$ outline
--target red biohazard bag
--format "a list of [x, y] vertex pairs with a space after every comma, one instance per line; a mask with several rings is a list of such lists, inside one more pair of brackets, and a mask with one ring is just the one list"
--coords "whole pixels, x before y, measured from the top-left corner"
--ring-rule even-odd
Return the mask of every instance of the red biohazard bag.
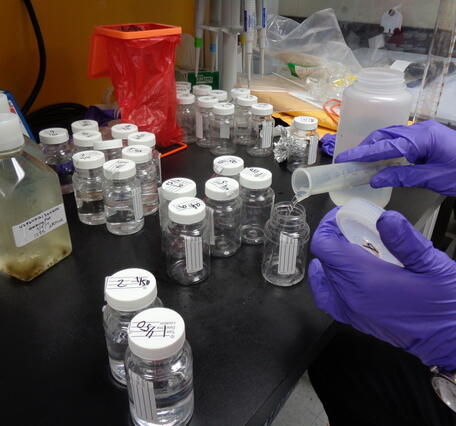
[[174, 73], [175, 49], [181, 38], [181, 28], [173, 26], [151, 23], [130, 24], [95, 27], [91, 40], [88, 71], [89, 78], [110, 77], [115, 90], [123, 122], [136, 124], [140, 130], [154, 132], [158, 145], [166, 147], [182, 140], [182, 132], [176, 123], [176, 91]]

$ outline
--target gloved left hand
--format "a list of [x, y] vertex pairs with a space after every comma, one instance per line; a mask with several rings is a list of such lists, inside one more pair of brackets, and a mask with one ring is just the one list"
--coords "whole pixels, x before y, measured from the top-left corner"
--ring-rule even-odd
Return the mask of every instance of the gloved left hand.
[[381, 260], [357, 245], [348, 242], [339, 230], [336, 221], [336, 207], [324, 217], [312, 239], [311, 250], [317, 259], [313, 259], [309, 267], [309, 280], [317, 305], [340, 322], [350, 324], [360, 331], [374, 336], [416, 355], [427, 366], [435, 365], [447, 371], [456, 370], [456, 263], [445, 254], [438, 250], [401, 215], [393, 211], [384, 212], [377, 222], [377, 228], [384, 244], [397, 259], [403, 263], [403, 268]]

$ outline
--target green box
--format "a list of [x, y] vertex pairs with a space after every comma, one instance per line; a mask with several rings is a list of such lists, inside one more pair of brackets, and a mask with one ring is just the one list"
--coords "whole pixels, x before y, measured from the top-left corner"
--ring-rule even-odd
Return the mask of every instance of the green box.
[[198, 75], [196, 76], [194, 71], [178, 69], [176, 69], [175, 72], [176, 81], [180, 80], [180, 81], [184, 80], [189, 82], [193, 85], [198, 84], [205, 84], [209, 85], [214, 89], [219, 89], [219, 71], [210, 72], [212, 71], [199, 71]]

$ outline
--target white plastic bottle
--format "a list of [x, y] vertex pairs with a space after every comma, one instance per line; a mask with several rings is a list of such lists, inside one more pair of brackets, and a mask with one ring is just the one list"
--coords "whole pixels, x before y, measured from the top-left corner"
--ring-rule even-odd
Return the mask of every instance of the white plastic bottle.
[[158, 186], [160, 186], [162, 181], [161, 170], [161, 156], [160, 152], [156, 148], [156, 138], [154, 133], [150, 132], [143, 131], [139, 132], [133, 133], [128, 136], [128, 145], [142, 145], [150, 147], [152, 150], [152, 159], [155, 165], [157, 174], [157, 178]]
[[117, 124], [111, 127], [111, 135], [113, 139], [121, 139], [124, 147], [128, 145], [128, 136], [131, 134], [138, 132], [138, 128], [135, 124], [127, 123], [120, 123], [122, 124]]
[[[366, 68], [361, 71], [357, 78], [356, 82], [345, 90], [342, 98], [341, 117], [338, 128], [334, 156], [357, 145], [373, 131], [393, 125], [404, 125], [408, 122], [411, 107], [412, 97], [406, 90], [403, 73], [401, 71], [383, 68]], [[354, 197], [367, 199], [382, 207], [386, 206], [390, 199], [392, 188], [373, 189], [369, 184], [358, 187], [329, 193], [331, 198], [336, 205], [342, 205]]]

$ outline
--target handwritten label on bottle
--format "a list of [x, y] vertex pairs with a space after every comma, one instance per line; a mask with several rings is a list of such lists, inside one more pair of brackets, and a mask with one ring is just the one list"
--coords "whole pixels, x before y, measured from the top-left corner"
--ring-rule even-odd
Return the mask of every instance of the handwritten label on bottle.
[[177, 178], [173, 179], [166, 180], [163, 186], [166, 190], [175, 193], [179, 192], [181, 189], [191, 184], [191, 182], [187, 181]]
[[309, 165], [313, 164], [316, 162], [318, 143], [318, 137], [316, 136], [310, 138], [309, 145], [308, 164]]
[[262, 128], [260, 133], [261, 137], [261, 148], [270, 148], [272, 144], [272, 135], [273, 129], [272, 122], [264, 120], [261, 126]]
[[296, 269], [296, 262], [298, 250], [298, 238], [292, 237], [283, 232], [280, 234], [279, 245], [278, 274], [285, 275], [294, 274]]
[[121, 277], [117, 276], [108, 276], [105, 280], [105, 288], [111, 290], [132, 289], [141, 288], [146, 289], [150, 285], [150, 281], [147, 277], [137, 276], [134, 277], [132, 276]]
[[220, 132], [219, 137], [222, 139], [229, 139], [230, 137], [230, 127], [225, 125], [222, 125], [220, 128]]
[[56, 229], [67, 222], [63, 203], [62, 203], [43, 212], [19, 224], [12, 226], [12, 230], [16, 246], [18, 247], [22, 247], [42, 236]]
[[184, 236], [185, 255], [186, 265], [186, 269], [187, 273], [195, 273], [201, 271], [203, 268], [203, 254], [202, 237]]
[[130, 370], [128, 371], [131, 387], [131, 395], [134, 407], [137, 417], [144, 421], [151, 423], [158, 424], [157, 408], [153, 381], [147, 381], [137, 374]]
[[198, 111], [196, 111], [195, 118], [196, 132], [196, 136], [198, 139], [202, 139], [203, 137], [203, 122], [201, 113]]
[[142, 338], [151, 339], [167, 339], [165, 338], [173, 339], [175, 338], [176, 330], [176, 323], [173, 321], [146, 321], [142, 320], [137, 322], [131, 322], [129, 330], [129, 336], [134, 339]]

